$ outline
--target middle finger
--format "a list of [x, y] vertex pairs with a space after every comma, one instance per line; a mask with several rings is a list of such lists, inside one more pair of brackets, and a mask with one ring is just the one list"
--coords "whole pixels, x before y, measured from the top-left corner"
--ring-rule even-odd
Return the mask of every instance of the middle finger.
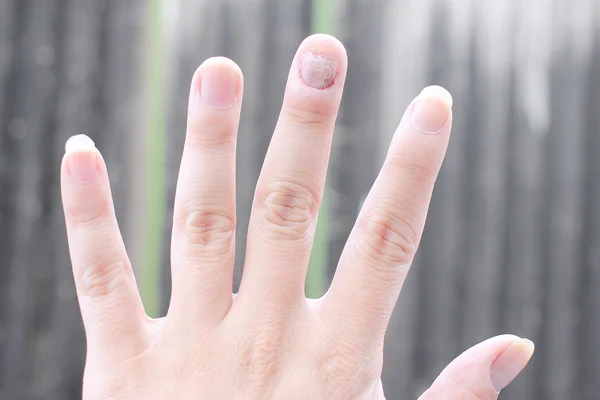
[[325, 35], [312, 35], [301, 44], [294, 59], [288, 80], [281, 113], [263, 167], [257, 186], [249, 228], [245, 268], [239, 294], [241, 299], [248, 292], [249, 301], [262, 303], [265, 297], [269, 298], [269, 305], [278, 306], [304, 300], [304, 283], [316, 226], [317, 214], [322, 198], [334, 127], [345, 81], [347, 61], [343, 45], [333, 37]]

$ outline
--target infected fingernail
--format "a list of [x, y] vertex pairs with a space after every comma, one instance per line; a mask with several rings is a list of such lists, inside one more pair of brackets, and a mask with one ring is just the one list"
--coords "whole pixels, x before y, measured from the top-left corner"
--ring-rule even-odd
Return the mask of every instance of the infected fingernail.
[[452, 95], [445, 89], [438, 86], [431, 86], [424, 89], [421, 94], [417, 97], [411, 118], [411, 122], [414, 127], [423, 133], [434, 134], [440, 133], [446, 125], [449, 119], [453, 102]]
[[491, 367], [490, 373], [492, 382], [498, 393], [511, 383], [525, 367], [533, 355], [535, 347], [533, 342], [527, 339], [517, 339], [495, 360]]
[[70, 138], [65, 145], [65, 151], [67, 155], [67, 170], [71, 181], [77, 184], [81, 184], [91, 182], [96, 178], [98, 174], [96, 158], [97, 151], [94, 143], [87, 135], [77, 135]]
[[220, 64], [215, 61], [210, 61], [211, 63], [202, 71], [200, 79], [200, 98], [203, 103], [211, 107], [223, 109], [228, 108], [233, 105], [237, 98], [240, 82], [240, 74], [229, 65], [224, 63]]
[[308, 52], [302, 56], [300, 66], [300, 74], [302, 79], [307, 86], [320, 90], [328, 88], [334, 84], [338, 73], [338, 67], [337, 62], [333, 59], [317, 53]]

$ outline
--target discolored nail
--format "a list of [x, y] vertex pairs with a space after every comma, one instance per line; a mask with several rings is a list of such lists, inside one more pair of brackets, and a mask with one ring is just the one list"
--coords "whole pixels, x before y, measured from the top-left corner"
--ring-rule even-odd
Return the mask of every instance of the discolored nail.
[[338, 72], [338, 66], [336, 60], [333, 59], [319, 53], [307, 52], [302, 56], [300, 66], [300, 74], [302, 79], [306, 85], [313, 88], [322, 90], [332, 86], [335, 82]]
[[84, 184], [92, 181], [98, 176], [97, 163], [97, 151], [94, 143], [87, 135], [77, 135], [72, 137], [66, 142], [65, 146], [67, 169], [71, 181], [77, 184]]
[[533, 342], [527, 339], [517, 339], [495, 360], [491, 367], [490, 373], [492, 382], [496, 390], [499, 392], [511, 383], [525, 367], [533, 355], [535, 347]]
[[440, 133], [446, 125], [449, 119], [453, 102], [452, 95], [445, 89], [438, 86], [431, 86], [424, 89], [420, 95], [416, 99], [411, 118], [411, 122], [414, 127], [423, 133], [434, 134]]

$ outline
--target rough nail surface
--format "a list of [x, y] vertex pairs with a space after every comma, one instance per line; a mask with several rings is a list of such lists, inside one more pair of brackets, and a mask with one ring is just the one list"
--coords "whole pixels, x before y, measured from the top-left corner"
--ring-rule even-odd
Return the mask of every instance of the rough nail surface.
[[94, 142], [87, 135], [77, 135], [70, 138], [65, 145], [65, 149], [67, 160], [67, 167], [69, 176], [72, 182], [79, 184], [90, 182], [96, 178], [98, 173], [97, 169], [96, 154], [97, 153]]
[[431, 86], [424, 89], [415, 102], [411, 120], [412, 125], [421, 132], [431, 134], [436, 134], [442, 131], [446, 125], [449, 119], [453, 102], [452, 97], [448, 91], [441, 87], [437, 86]]
[[333, 85], [338, 73], [337, 61], [320, 54], [309, 52], [302, 56], [300, 68], [300, 74], [302, 79], [307, 86], [317, 89], [325, 89]]
[[491, 379], [495, 389], [499, 392], [511, 383], [525, 367], [531, 358], [535, 349], [533, 342], [527, 339], [517, 339], [495, 360], [491, 367]]
[[223, 109], [232, 106], [237, 97], [240, 83], [240, 76], [231, 66], [224, 62], [220, 62], [216, 60], [211, 60], [202, 73], [200, 79], [200, 97], [202, 102], [208, 106]]

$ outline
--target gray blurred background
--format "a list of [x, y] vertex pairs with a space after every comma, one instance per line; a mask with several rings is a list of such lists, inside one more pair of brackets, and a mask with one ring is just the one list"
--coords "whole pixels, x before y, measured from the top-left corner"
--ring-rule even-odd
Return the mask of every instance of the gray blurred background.
[[0, 0], [0, 399], [79, 399], [85, 343], [70, 270], [59, 191], [59, 166], [65, 140], [74, 133], [90, 134], [108, 162], [118, 216], [149, 314], [164, 315], [170, 294], [168, 252], [175, 181], [184, 139], [189, 82], [196, 67], [209, 56], [229, 56], [244, 70], [246, 86], [238, 154], [238, 256], [235, 283], [239, 283], [246, 226], [253, 189], [279, 111], [288, 70], [297, 45], [312, 32], [332, 32], [347, 46], [350, 70], [338, 122], [326, 197], [307, 286], [310, 297], [325, 291], [356, 214], [380, 167], [393, 131], [409, 101], [427, 84], [445, 85], [454, 95], [454, 130], [450, 149], [437, 186], [419, 255], [402, 293], [387, 336], [384, 382], [388, 399], [416, 399], [450, 360], [475, 343], [503, 332], [531, 338], [538, 345], [532, 364], [500, 398], [531, 400], [600, 399], [600, 3], [596, 0], [221, 0]]

